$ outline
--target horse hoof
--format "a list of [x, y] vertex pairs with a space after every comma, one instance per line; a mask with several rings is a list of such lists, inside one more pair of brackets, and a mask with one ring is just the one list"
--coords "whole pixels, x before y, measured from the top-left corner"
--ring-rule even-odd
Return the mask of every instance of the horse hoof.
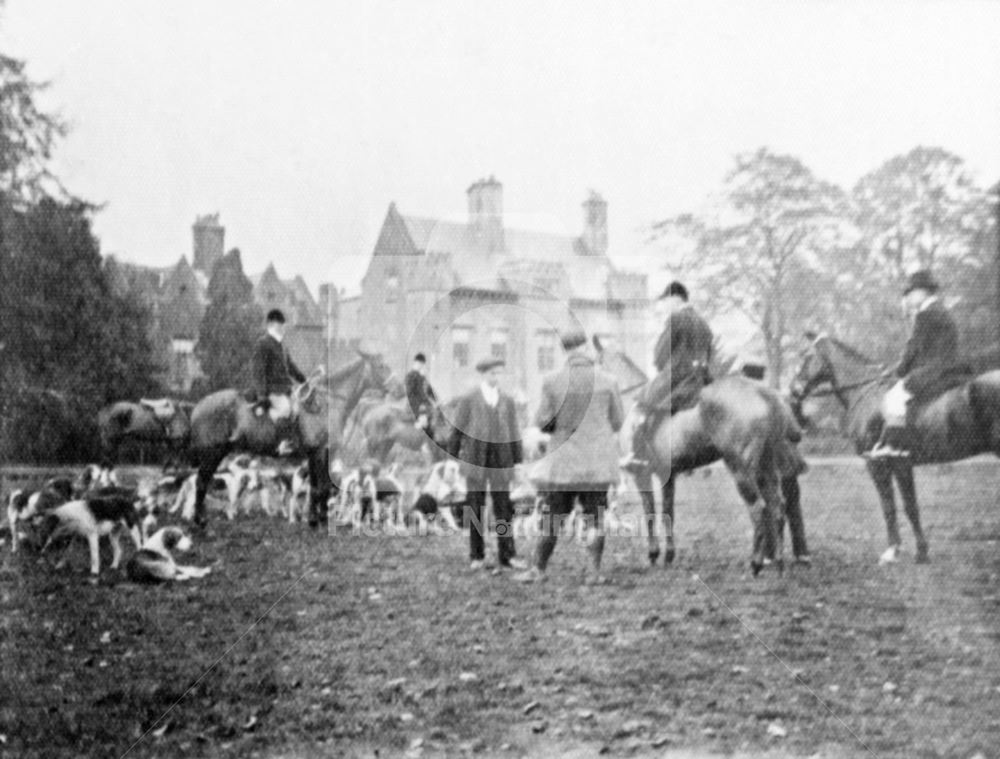
[[667, 566], [673, 563], [676, 557], [676, 553], [674, 549], [670, 548], [665, 552], [664, 559], [664, 566]]
[[653, 566], [655, 566], [659, 557], [659, 551], [654, 552], [649, 552], [648, 556], [650, 564]]
[[930, 559], [928, 550], [926, 547], [919, 549], [915, 558], [915, 563], [920, 564], [930, 564]]
[[752, 560], [750, 563], [751, 572], [754, 577], [758, 576], [764, 567], [764, 563]]
[[891, 546], [881, 555], [878, 562], [880, 566], [898, 562], [899, 554], [899, 546]]

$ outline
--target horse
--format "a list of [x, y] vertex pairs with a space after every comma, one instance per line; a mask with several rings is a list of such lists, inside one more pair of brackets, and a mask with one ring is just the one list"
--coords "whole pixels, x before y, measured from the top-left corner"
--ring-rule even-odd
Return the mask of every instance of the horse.
[[195, 404], [163, 398], [153, 401], [143, 399], [139, 402], [119, 401], [101, 409], [98, 414], [98, 425], [103, 455], [106, 460], [116, 462], [121, 444], [127, 440], [134, 440], [149, 443], [166, 444], [171, 455], [165, 463], [179, 459], [190, 435], [190, 416]]
[[[315, 376], [295, 389], [292, 406], [298, 408], [297, 426], [302, 448], [309, 465], [310, 484], [309, 525], [314, 528], [327, 520], [327, 504], [333, 487], [329, 470], [329, 460], [338, 450], [345, 421], [368, 388], [384, 389], [390, 373], [381, 356], [358, 351], [358, 357], [331, 374]], [[204, 497], [216, 470], [226, 455], [235, 450], [272, 456], [281, 436], [279, 429], [266, 414], [256, 418], [250, 405], [237, 390], [228, 389], [215, 392], [201, 400], [192, 411], [189, 455], [198, 472], [194, 522], [201, 527], [206, 524]]]
[[[703, 388], [696, 405], [661, 419], [652, 431], [650, 467], [633, 475], [644, 507], [650, 564], [655, 565], [660, 555], [659, 541], [655, 528], [655, 497], [651, 478], [655, 473], [661, 484], [662, 518], [665, 529], [665, 565], [672, 563], [676, 553], [673, 532], [676, 475], [722, 460], [736, 481], [737, 489], [749, 508], [754, 534], [750, 567], [755, 576], [772, 558], [780, 572], [784, 567], [782, 547], [784, 522], [787, 515], [793, 538], [793, 552], [798, 559], [807, 562], [797, 477], [806, 467], [794, 446], [801, 438], [801, 432], [788, 407], [776, 392], [761, 383], [740, 375], [725, 375]], [[620, 433], [621, 444], [626, 450], [630, 447], [638, 415], [633, 406]]]
[[[1000, 369], [979, 374], [918, 407], [914, 419], [913, 445], [908, 457], [866, 458], [867, 468], [878, 494], [888, 534], [888, 547], [880, 557], [879, 564], [897, 562], [902, 545], [896, 515], [894, 481], [899, 490], [916, 542], [916, 563], [929, 562], [929, 546], [921, 526], [913, 469], [917, 465], [955, 461], [983, 453], [1000, 454]], [[843, 410], [842, 424], [860, 456], [870, 451], [880, 437], [883, 425], [881, 399], [893, 380], [883, 378], [882, 367], [854, 348], [829, 335], [821, 334], [812, 338], [802, 357], [791, 387], [796, 414], [804, 420], [802, 404], [809, 397], [828, 395], [835, 397]]]
[[350, 452], [362, 459], [374, 459], [384, 464], [388, 462], [391, 450], [397, 445], [407, 450], [418, 452], [428, 447], [433, 464], [444, 456], [439, 444], [427, 446], [427, 442], [438, 442], [435, 431], [440, 425], [438, 409], [433, 410], [429, 433], [416, 427], [414, 418], [405, 399], [400, 401], [389, 398], [362, 399], [351, 415], [345, 435], [345, 448], [350, 448]]

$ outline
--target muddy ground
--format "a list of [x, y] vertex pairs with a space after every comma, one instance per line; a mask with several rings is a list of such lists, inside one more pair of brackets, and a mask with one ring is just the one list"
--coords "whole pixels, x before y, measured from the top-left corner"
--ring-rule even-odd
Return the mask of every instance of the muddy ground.
[[650, 756], [997, 757], [1000, 744], [1000, 468], [990, 461], [926, 470], [918, 476], [933, 563], [914, 565], [910, 530], [903, 529], [909, 551], [895, 567], [875, 566], [886, 535], [872, 486], [854, 462], [816, 465], [802, 482], [814, 566], [752, 578], [747, 571], [749, 521], [727, 476], [719, 470], [682, 479], [678, 487], [678, 560], [670, 569], [647, 567], [644, 537], [611, 536], [606, 559], [607, 586], [585, 587], [580, 582], [586, 554], [572, 539], [560, 541], [546, 585], [522, 587], [502, 575], [469, 571], [465, 537], [326, 536], [259, 515], [213, 524], [211, 539], [200, 542], [185, 562], [215, 567], [206, 579], [170, 587], [136, 587], [110, 571], [96, 587], [86, 582], [87, 550], [81, 542], [60, 571], [35, 555], [0, 549], [0, 756], [117, 756]]

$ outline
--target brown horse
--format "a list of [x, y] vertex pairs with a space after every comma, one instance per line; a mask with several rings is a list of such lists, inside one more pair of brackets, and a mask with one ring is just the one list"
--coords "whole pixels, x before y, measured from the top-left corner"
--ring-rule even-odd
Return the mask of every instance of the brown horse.
[[[995, 370], [981, 374], [917, 409], [914, 422], [914, 443], [910, 456], [867, 459], [867, 467], [878, 493], [887, 529], [889, 548], [881, 555], [880, 564], [897, 561], [901, 543], [897, 521], [893, 479], [898, 487], [916, 540], [916, 562], [921, 563], [929, 561], [928, 544], [921, 525], [913, 472], [915, 465], [953, 461], [988, 452], [1000, 455], [1000, 371]], [[801, 363], [792, 384], [792, 393], [800, 417], [802, 402], [809, 396], [833, 395], [842, 407], [844, 428], [859, 455], [869, 451], [879, 438], [883, 424], [881, 409], [882, 398], [892, 380], [882, 380], [882, 367], [838, 339], [819, 334], [804, 352]]]
[[[754, 530], [751, 570], [756, 575], [772, 557], [780, 570], [784, 567], [782, 549], [784, 521], [787, 515], [793, 538], [793, 553], [803, 559], [806, 555], [797, 477], [805, 467], [794, 445], [802, 435], [789, 409], [775, 392], [761, 383], [739, 375], [726, 375], [703, 388], [697, 405], [662, 420], [654, 430], [650, 448], [653, 453], [651, 471], [646, 471], [635, 477], [644, 506], [651, 564], [655, 564], [661, 552], [655, 528], [655, 501], [651, 475], [656, 475], [661, 484], [662, 517], [666, 535], [665, 563], [669, 564], [675, 557], [673, 530], [674, 516], [675, 480], [677, 475], [722, 460], [735, 479], [738, 490], [749, 508]], [[630, 445], [635, 423], [635, 413], [630, 413], [620, 435], [625, 447]]]
[[[312, 378], [297, 389], [292, 403], [298, 407], [297, 427], [302, 449], [308, 459], [311, 490], [309, 525], [315, 527], [327, 519], [326, 506], [332, 490], [328, 460], [338, 451], [345, 422], [365, 391], [370, 388], [384, 389], [390, 373], [380, 356], [359, 352], [358, 358], [330, 374]], [[195, 517], [196, 524], [204, 525], [206, 521], [204, 502], [205, 494], [218, 467], [227, 454], [236, 450], [265, 455], [273, 455], [283, 435], [266, 414], [255, 416], [249, 403], [235, 390], [222, 390], [207, 396], [194, 407], [191, 419], [190, 456], [198, 471]]]
[[98, 424], [104, 458], [116, 463], [120, 446], [127, 440], [166, 445], [172, 459], [179, 459], [190, 435], [190, 416], [195, 404], [169, 399], [140, 402], [120, 401], [101, 409], [98, 415]]

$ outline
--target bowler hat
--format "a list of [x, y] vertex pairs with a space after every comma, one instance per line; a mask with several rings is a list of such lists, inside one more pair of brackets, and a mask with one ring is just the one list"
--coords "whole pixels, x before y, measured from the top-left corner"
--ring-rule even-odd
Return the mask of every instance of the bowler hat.
[[903, 292], [904, 296], [917, 289], [921, 289], [931, 293], [935, 292], [940, 288], [929, 270], [919, 270], [912, 273]]
[[573, 327], [561, 333], [560, 337], [562, 346], [566, 351], [571, 350], [587, 342], [587, 337], [583, 329], [578, 327]]
[[426, 358], [423, 352], [418, 352], [414, 357], [414, 361], [422, 363], [426, 363]]
[[660, 298], [661, 299], [669, 297], [679, 297], [687, 303], [689, 296], [687, 288], [680, 281], [672, 281], [666, 288]]
[[489, 371], [494, 368], [504, 366], [505, 364], [504, 360], [493, 357], [488, 358], [484, 358], [477, 363], [475, 367], [477, 372], [484, 373]]
[[285, 317], [283, 313], [280, 309], [272, 309], [267, 313], [266, 318], [267, 322], [285, 323]]

